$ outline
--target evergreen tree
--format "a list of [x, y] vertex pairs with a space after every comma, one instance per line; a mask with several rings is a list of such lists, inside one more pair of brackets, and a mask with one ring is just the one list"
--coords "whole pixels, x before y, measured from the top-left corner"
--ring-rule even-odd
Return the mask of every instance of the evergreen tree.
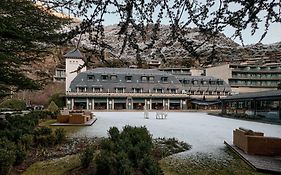
[[62, 34], [58, 32], [62, 25], [66, 20], [53, 15], [42, 7], [36, 5], [29, 0], [1, 0], [0, 3], [0, 98], [4, 97], [12, 92], [27, 89], [36, 89], [40, 88], [40, 83], [34, 81], [26, 75], [25, 69], [34, 61], [40, 61], [48, 49], [52, 44], [56, 44], [62, 40]]

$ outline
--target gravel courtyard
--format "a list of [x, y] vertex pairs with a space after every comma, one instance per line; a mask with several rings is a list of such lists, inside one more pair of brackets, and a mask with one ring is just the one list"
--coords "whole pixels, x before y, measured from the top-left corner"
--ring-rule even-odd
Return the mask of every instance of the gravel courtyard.
[[161, 137], [174, 137], [182, 141], [184, 141], [192, 145], [192, 149], [188, 153], [197, 153], [195, 152], [215, 154], [220, 152], [224, 146], [223, 141], [225, 140], [231, 142], [232, 140], [232, 130], [236, 128], [241, 127], [263, 132], [268, 136], [272, 136], [281, 137], [281, 126], [277, 125], [267, 124], [249, 121], [238, 120], [218, 117], [209, 115], [205, 113], [193, 112], [168, 112], [168, 116], [167, 119], [155, 119], [156, 112], [149, 112], [149, 119], [144, 119], [144, 112], [95, 112], [96, 116], [98, 119], [92, 126], [86, 127], [81, 130], [73, 136], [76, 137], [107, 137], [107, 131], [111, 126], [115, 126], [121, 129], [124, 125], [141, 126], [146, 126], [153, 136], [154, 138]]

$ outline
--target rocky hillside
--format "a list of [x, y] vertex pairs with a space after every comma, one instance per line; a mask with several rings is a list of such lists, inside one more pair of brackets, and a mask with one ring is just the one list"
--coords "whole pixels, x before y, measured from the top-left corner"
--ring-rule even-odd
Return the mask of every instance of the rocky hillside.
[[[201, 45], [196, 51], [199, 57], [195, 58], [185, 49], [181, 45], [178, 41], [172, 42], [169, 36], [170, 32], [169, 26], [161, 25], [154, 48], [142, 50], [144, 51], [140, 53], [141, 59], [145, 62], [156, 59], [162, 62], [162, 67], [173, 66], [188, 66], [186, 61], [187, 60], [191, 60], [188, 64], [190, 63], [194, 64], [196, 61], [200, 61], [200, 63], [204, 63], [204, 60], [210, 55], [214, 43], [216, 46], [216, 50], [220, 57], [228, 57], [228, 53], [226, 51], [239, 47], [239, 45], [221, 33], [218, 37], [208, 41], [206, 41], [206, 37], [195, 28], [190, 28], [186, 29], [185, 36], [189, 40], [193, 42], [194, 47]], [[135, 64], [136, 59], [136, 55], [135, 51], [131, 48], [126, 48], [123, 54], [119, 58], [119, 54], [122, 48], [123, 42], [122, 37], [120, 38], [117, 34], [119, 31], [119, 27], [115, 25], [105, 27], [105, 41], [110, 47], [107, 48], [106, 53], [107, 59], [111, 60], [117, 58], [122, 60], [131, 64]], [[88, 48], [93, 48], [89, 40], [87, 35], [82, 35], [81, 46]], [[140, 49], [144, 49], [150, 41], [144, 41], [140, 35], [139, 37], [138, 44], [140, 47]], [[149, 28], [147, 31], [147, 35], [149, 35], [153, 32]]]
[[[256, 57], [274, 57], [281, 54], [281, 42], [269, 45], [258, 44], [242, 47], [223, 34], [219, 34], [219, 36], [210, 40], [206, 41], [206, 37], [195, 28], [188, 28], [184, 36], [194, 43], [194, 46], [202, 45], [196, 50], [197, 58], [192, 55], [185, 49], [181, 45], [178, 41], [174, 42], [170, 42], [169, 35], [170, 31], [169, 26], [162, 25], [158, 34], [158, 39], [155, 44], [155, 48], [147, 49], [140, 53], [140, 56], [143, 61], [144, 65], [151, 60], [158, 60], [162, 62], [161, 66], [164, 67], [206, 66], [226, 62], [235, 62], [239, 63], [245, 59]], [[136, 64], [136, 52], [131, 48], [126, 48], [123, 54], [119, 57], [120, 52], [122, 47], [123, 41], [117, 34], [119, 31], [119, 27], [115, 25], [105, 27], [105, 41], [109, 46], [106, 50], [105, 58], [108, 60], [122, 60], [122, 62], [128, 62], [129, 65]], [[80, 46], [87, 48], [92, 48], [94, 47], [89, 40], [87, 35], [83, 35], [81, 41]], [[150, 41], [143, 41], [140, 36], [139, 39], [138, 44], [142, 50]], [[98, 63], [99, 60], [95, 60], [95, 57], [92, 57], [95, 63], [94, 67], [103, 65]], [[147, 30], [147, 35], [149, 35], [152, 31]], [[117, 67], [123, 65], [115, 63]]]

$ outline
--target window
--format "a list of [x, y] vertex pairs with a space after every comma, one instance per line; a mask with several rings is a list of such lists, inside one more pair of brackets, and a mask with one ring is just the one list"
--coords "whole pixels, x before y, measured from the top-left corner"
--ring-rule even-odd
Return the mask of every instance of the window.
[[141, 80], [142, 82], [146, 82], [148, 78], [149, 77], [143, 76], [142, 75]]
[[170, 89], [171, 94], [172, 93], [176, 93], [176, 89]]
[[78, 90], [78, 92], [86, 92], [86, 88], [82, 87], [79, 87]]
[[93, 91], [96, 92], [102, 92], [102, 88], [93, 88]]
[[115, 88], [115, 92], [118, 93], [123, 93], [124, 92], [124, 88]]
[[107, 80], [108, 79], [108, 75], [101, 75], [101, 79], [103, 80]]
[[117, 80], [117, 75], [111, 75], [110, 78], [112, 80]]
[[214, 81], [209, 81], [210, 86], [211, 85], [215, 85], [217, 83]]
[[156, 93], [162, 93], [163, 89], [156, 89]]
[[223, 81], [219, 80], [217, 82], [218, 85], [223, 85]]
[[94, 75], [88, 75], [87, 78], [88, 76], [88, 80], [91, 80], [89, 81], [94, 80], [95, 76], [94, 78]]
[[133, 88], [133, 92], [136, 93], [142, 93], [142, 88]]
[[207, 81], [206, 80], [202, 80], [201, 83], [203, 85], [207, 85]]
[[161, 81], [163, 82], [167, 82], [168, 81], [168, 77], [161, 77]]
[[150, 76], [149, 79], [150, 82], [154, 82], [154, 77], [152, 76]]
[[198, 81], [196, 80], [192, 80], [192, 84], [197, 85], [198, 83]]
[[132, 80], [132, 76], [125, 76], [126, 83], [127, 82], [131, 82]]

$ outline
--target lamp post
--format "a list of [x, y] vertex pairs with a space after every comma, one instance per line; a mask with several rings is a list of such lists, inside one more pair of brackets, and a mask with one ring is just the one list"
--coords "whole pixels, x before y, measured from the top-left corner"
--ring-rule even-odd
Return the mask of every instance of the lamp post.
[[89, 110], [92, 110], [92, 104], [93, 103], [89, 102]]
[[67, 107], [70, 111], [71, 107], [70, 104], [71, 106], [71, 101], [69, 100], [67, 100]]
[[182, 102], [182, 109], [185, 109], [186, 105], [186, 101], [184, 99]]
[[110, 99], [109, 104], [109, 108], [111, 111], [112, 107], [112, 101]]

